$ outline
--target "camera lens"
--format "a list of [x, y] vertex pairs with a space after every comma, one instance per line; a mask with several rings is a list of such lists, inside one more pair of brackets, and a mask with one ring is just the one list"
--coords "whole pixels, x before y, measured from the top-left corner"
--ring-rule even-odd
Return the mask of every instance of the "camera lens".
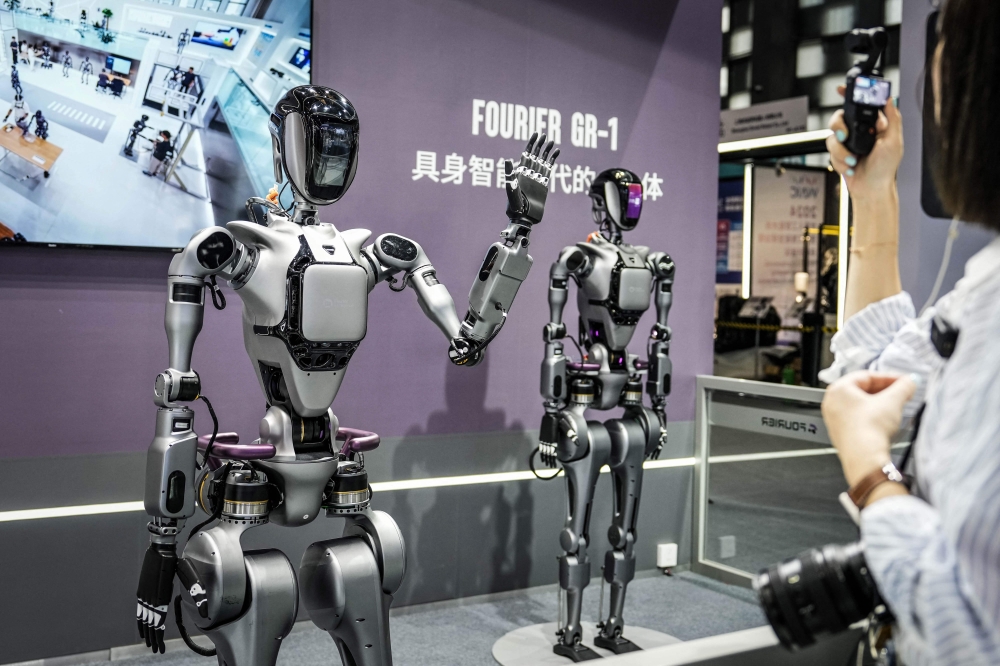
[[754, 580], [754, 586], [769, 622], [783, 645], [789, 648], [801, 648], [813, 644], [819, 635], [839, 633], [870, 614], [878, 602], [877, 588], [868, 570], [860, 541], [845, 545], [828, 545], [820, 549], [811, 549], [761, 571]]

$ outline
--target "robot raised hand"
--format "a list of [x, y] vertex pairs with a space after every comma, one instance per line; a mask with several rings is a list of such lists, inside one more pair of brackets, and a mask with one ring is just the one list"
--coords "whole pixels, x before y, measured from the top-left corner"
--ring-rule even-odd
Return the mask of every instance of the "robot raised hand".
[[537, 132], [531, 138], [516, 168], [510, 160], [505, 160], [506, 190], [508, 197], [508, 205], [507, 214], [509, 218], [527, 226], [540, 223], [544, 210], [544, 205], [548, 191], [549, 179], [552, 167], [560, 152], [559, 148], [552, 152], [554, 142], [545, 143], [546, 136], [542, 135], [536, 142]]
[[560, 150], [552, 151], [553, 141], [546, 143], [546, 136], [535, 133], [531, 137], [516, 166], [509, 160], [505, 160], [505, 187], [508, 200], [507, 215], [510, 221], [508, 226], [501, 234], [502, 241], [495, 242], [489, 249], [470, 293], [468, 310], [458, 336], [452, 337], [449, 355], [453, 363], [460, 365], [475, 365], [481, 361], [483, 350], [501, 330], [518, 289], [530, 270], [532, 259], [527, 252], [531, 227], [541, 221], [548, 189], [550, 172]]
[[[472, 287], [465, 316], [460, 321], [451, 296], [422, 247], [414, 240], [389, 232], [373, 239], [367, 229], [340, 230], [319, 218], [319, 208], [339, 201], [354, 180], [359, 154], [359, 120], [353, 105], [336, 90], [315, 86], [294, 87], [276, 104], [269, 122], [276, 182], [288, 180], [295, 204], [286, 212], [273, 197], [248, 201], [249, 219], [199, 231], [170, 264], [165, 322], [170, 366], [157, 377], [153, 396], [158, 408], [155, 436], [147, 457], [145, 507], [150, 516], [151, 543], [143, 563], [138, 592], [137, 616], [140, 632], [154, 652], [164, 652], [164, 628], [176, 575], [184, 590], [174, 601], [181, 635], [198, 654], [215, 655], [225, 666], [271, 666], [295, 618], [301, 581], [304, 605], [314, 623], [331, 634], [345, 664], [360, 666], [391, 666], [388, 609], [405, 573], [405, 548], [399, 528], [388, 514], [373, 509], [363, 453], [379, 446], [379, 435], [343, 427], [331, 408], [350, 361], [367, 332], [369, 292], [384, 281], [396, 292], [411, 286], [424, 313], [447, 337], [452, 363], [474, 366], [502, 327], [515, 296], [533, 261], [526, 251], [531, 227], [541, 221], [553, 160], [552, 143], [533, 136], [516, 165], [505, 163], [508, 224], [488, 250]], [[217, 279], [226, 279], [242, 300], [244, 344], [267, 404], [256, 441], [241, 445], [237, 433], [219, 433], [216, 415], [191, 364], [193, 348], [203, 323], [206, 285], [217, 308], [226, 307]], [[347, 519], [342, 537], [310, 545], [296, 574], [286, 556], [278, 550], [242, 551], [241, 533], [268, 522], [294, 528], [312, 522], [322, 512]], [[215, 425], [211, 436], [197, 437], [190, 402], [205, 400]], [[182, 599], [190, 617], [216, 647], [208, 651], [189, 640], [180, 619]], [[197, 506], [210, 516], [191, 531], [180, 555], [176, 537]]]

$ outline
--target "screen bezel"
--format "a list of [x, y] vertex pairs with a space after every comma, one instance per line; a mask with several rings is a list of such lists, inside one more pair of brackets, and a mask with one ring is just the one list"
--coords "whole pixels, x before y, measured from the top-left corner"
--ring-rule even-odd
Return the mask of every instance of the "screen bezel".
[[[0, 250], [20, 248], [54, 248], [59, 249], [68, 248], [105, 251], [110, 250], [115, 251], [119, 250], [148, 253], [168, 253], [173, 254], [183, 250], [184, 245], [171, 247], [165, 246], [129, 245], [36, 241], [27, 241], [23, 242], [0, 242]], [[318, 0], [310, 0], [310, 66], [312, 62], [311, 57], [315, 47], [315, 38], [316, 30], [315, 11]], [[307, 74], [310, 85], [315, 80], [313, 75], [312, 66]]]

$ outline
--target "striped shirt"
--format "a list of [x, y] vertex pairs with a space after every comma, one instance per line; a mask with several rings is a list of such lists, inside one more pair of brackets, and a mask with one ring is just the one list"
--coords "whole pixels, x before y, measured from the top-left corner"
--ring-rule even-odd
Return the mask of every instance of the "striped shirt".
[[[926, 399], [926, 407], [913, 455], [918, 483], [914, 495], [887, 497], [862, 511], [861, 531], [868, 564], [883, 596], [898, 619], [897, 645], [905, 666], [1000, 664], [1000, 239], [996, 239], [967, 262], [963, 279], [923, 315], [917, 316], [910, 296], [904, 292], [868, 306], [850, 319], [832, 341], [836, 363], [821, 376], [827, 383], [847, 372], [860, 369], [919, 374], [924, 381], [905, 411], [911, 416]], [[931, 319], [937, 313], [960, 331], [955, 352], [947, 362], [938, 355], [930, 340]]]

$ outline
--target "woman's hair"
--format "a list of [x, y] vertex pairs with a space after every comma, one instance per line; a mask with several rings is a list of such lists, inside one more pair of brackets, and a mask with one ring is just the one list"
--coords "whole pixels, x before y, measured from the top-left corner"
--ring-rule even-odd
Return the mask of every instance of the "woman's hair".
[[934, 164], [934, 176], [942, 202], [951, 214], [969, 222], [976, 222], [1000, 231], [1000, 118], [995, 114], [1000, 105], [1000, 0], [947, 0], [942, 10], [939, 25], [939, 39], [942, 43], [938, 74], [940, 116], [937, 131], [938, 154]]

